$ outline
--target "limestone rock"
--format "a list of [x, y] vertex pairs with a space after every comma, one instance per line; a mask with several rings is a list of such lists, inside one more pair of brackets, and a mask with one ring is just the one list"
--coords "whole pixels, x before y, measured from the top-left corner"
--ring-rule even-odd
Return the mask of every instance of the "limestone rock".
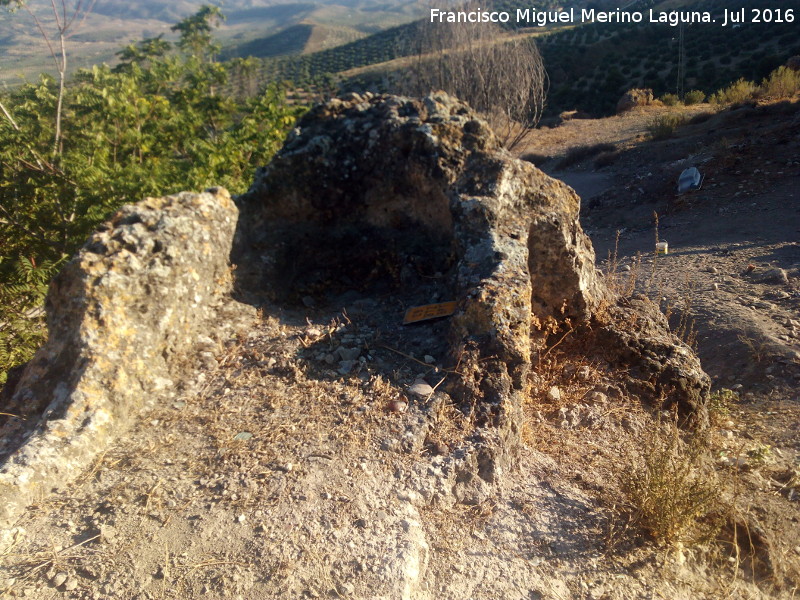
[[653, 91], [650, 89], [631, 89], [624, 94], [617, 103], [616, 112], [619, 114], [640, 106], [645, 106], [650, 105], [653, 101]]
[[[453, 364], [460, 359], [464, 376], [448, 391], [483, 414], [479, 420], [494, 423], [516, 440], [520, 397], [530, 365], [531, 349], [543, 344], [548, 332], [566, 319], [588, 321], [607, 294], [595, 271], [593, 247], [578, 223], [580, 199], [572, 189], [504, 151], [489, 128], [468, 106], [442, 92], [420, 99], [352, 94], [316, 107], [301, 120], [271, 164], [260, 170], [249, 192], [239, 200], [244, 228], [236, 254], [242, 276], [249, 277], [250, 286], [268, 291], [273, 301], [298, 303], [305, 294], [321, 294], [344, 278], [370, 286], [405, 287], [403, 271], [398, 265], [381, 281], [374, 280], [375, 264], [390, 257], [414, 257], [430, 271], [442, 273], [442, 295], [458, 299], [458, 309], [451, 321], [450, 351]], [[265, 253], [270, 261], [256, 260]]]
[[774, 268], [770, 268], [763, 272], [755, 272], [753, 275], [753, 279], [759, 283], [768, 284], [784, 285], [788, 284], [789, 280], [787, 273], [784, 269], [776, 267]]
[[643, 298], [621, 299], [610, 311], [611, 314], [606, 323], [595, 329], [593, 341], [596, 353], [619, 371], [624, 373], [621, 383], [627, 392], [650, 402], [661, 402], [668, 406], [675, 405], [683, 415], [692, 417], [697, 425], [703, 426], [708, 422], [705, 406], [711, 387], [710, 379], [701, 368], [700, 361], [692, 349], [671, 333], [665, 316], [653, 302]]
[[[443, 365], [458, 365], [457, 377], [447, 377], [436, 390], [454, 399], [477, 427], [467, 447], [459, 449], [453, 494], [463, 502], [478, 502], [513, 462], [520, 442], [523, 406], [534, 357], [568, 333], [626, 375], [622, 387], [646, 400], [666, 400], [702, 417], [709, 384], [694, 354], [670, 333], [665, 318], [647, 302], [615, 301], [595, 267], [594, 251], [578, 220], [580, 199], [572, 189], [504, 151], [489, 128], [467, 105], [441, 92], [422, 99], [354, 94], [319, 105], [304, 116], [272, 162], [259, 170], [249, 192], [233, 203], [225, 190], [152, 199], [124, 208], [99, 230], [53, 282], [47, 303], [50, 338], [19, 378], [7, 411], [27, 416], [35, 431], [10, 424], [2, 431], [6, 456], [30, 436], [0, 469], [0, 526], [8, 525], [38, 490], [49, 490], [71, 478], [144, 408], [166, 398], [180, 376], [174, 365], [196, 346], [211, 365], [217, 362], [208, 322], [221, 326], [230, 320], [219, 311], [232, 306], [229, 259], [236, 263], [236, 297], [253, 303], [265, 301], [318, 311], [342, 296], [395, 297], [435, 280], [436, 289], [425, 291], [420, 303], [455, 300], [455, 312], [448, 322], [447, 347], [435, 350]], [[361, 370], [370, 358], [364, 340], [351, 339], [334, 353], [328, 346], [318, 354], [327, 364], [338, 362], [342, 376]], [[414, 588], [427, 560], [423, 552], [409, 555], [406, 579]], [[420, 449], [431, 424], [423, 422], [412, 448]]]
[[[237, 210], [228, 193], [221, 188], [198, 194], [185, 193], [161, 198], [149, 198], [137, 204], [125, 206], [97, 231], [51, 283], [46, 305], [49, 339], [25, 368], [4, 411], [25, 416], [26, 422], [12, 421], [3, 428], [5, 462], [0, 470], [0, 526], [4, 528], [35, 495], [63, 484], [78, 472], [146, 407], [167, 393], [162, 382], [172, 382], [172, 364], [191, 348], [223, 297], [229, 292], [231, 281], [228, 256], [237, 222]], [[23, 428], [23, 424], [38, 423], [33, 430]]]
[[[617, 305], [596, 271], [593, 247], [579, 225], [579, 198], [572, 189], [504, 151], [486, 124], [466, 105], [442, 92], [422, 99], [352, 94], [316, 107], [301, 120], [271, 164], [259, 170], [250, 191], [239, 200], [243, 224], [235, 253], [240, 273], [252, 290], [261, 289], [273, 301], [299, 304], [307, 294], [321, 298], [340, 281], [362, 285], [365, 292], [398, 290], [415, 285], [407, 270], [409, 260], [441, 275], [441, 296], [458, 300], [449, 333], [450, 364], [459, 364], [459, 376], [442, 387], [483, 425], [480, 459], [474, 466], [483, 480], [492, 481], [496, 469], [506, 467], [520, 435], [522, 397], [534, 352], [544, 347], [551, 336], [570, 327], [602, 325], [597, 343], [616, 365], [630, 369], [626, 390], [649, 400], [668, 400], [688, 412], [701, 411], [710, 386], [693, 353], [671, 334], [663, 316], [647, 304]], [[652, 90], [631, 90], [631, 100], [639, 104], [652, 102]], [[630, 331], [615, 321], [626, 323], [641, 318], [643, 326]], [[382, 280], [376, 274], [376, 263], [387, 263]]]

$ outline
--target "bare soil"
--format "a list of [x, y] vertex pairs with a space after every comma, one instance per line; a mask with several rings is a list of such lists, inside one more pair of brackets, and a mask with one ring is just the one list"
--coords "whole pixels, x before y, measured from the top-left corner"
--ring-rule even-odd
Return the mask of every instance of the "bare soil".
[[[0, 558], [0, 592], [12, 597], [89, 599], [340, 598], [479, 599], [793, 598], [800, 585], [800, 296], [799, 114], [796, 104], [724, 111], [662, 143], [645, 141], [651, 110], [603, 120], [571, 121], [542, 135], [533, 151], [557, 157], [573, 146], [609, 142], [621, 149], [615, 163], [596, 171], [592, 158], [554, 176], [578, 182], [584, 199], [583, 223], [593, 240], [601, 265], [617, 285], [658, 301], [697, 349], [716, 386], [736, 391], [715, 400], [702, 474], [718, 487], [720, 505], [670, 544], [651, 535], [627, 495], [665, 416], [624, 397], [613, 380], [564, 344], [543, 357], [532, 381], [519, 466], [494, 488], [473, 486], [465, 499], [458, 470], [474, 424], [438, 388], [458, 367], [442, 362], [446, 320], [402, 327], [402, 312], [408, 305], [439, 301], [435, 280], [406, 299], [389, 290], [356, 290], [290, 307], [266, 305], [250, 328], [231, 338], [214, 339], [187, 367], [186, 385], [114, 444], [79, 481], [30, 508], [10, 534], [15, 541]], [[696, 164], [707, 176], [702, 190], [677, 198], [674, 189], [681, 169]], [[668, 255], [654, 256], [656, 235], [669, 243]]]

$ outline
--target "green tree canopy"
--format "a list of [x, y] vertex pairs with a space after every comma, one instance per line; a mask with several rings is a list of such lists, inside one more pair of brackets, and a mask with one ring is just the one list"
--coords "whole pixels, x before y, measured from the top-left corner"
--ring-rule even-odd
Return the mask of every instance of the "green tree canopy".
[[211, 33], [214, 27], [226, 18], [218, 6], [204, 5], [193, 15], [172, 26], [170, 30], [180, 33], [179, 48], [199, 58], [212, 56], [219, 51], [219, 46], [214, 42]]
[[[156, 37], [130, 45], [119, 52], [121, 62], [115, 69], [103, 64], [79, 71], [69, 80], [62, 98], [58, 80], [46, 75], [15, 90], [0, 92], [0, 384], [8, 368], [28, 359], [43, 338], [44, 330], [40, 307], [49, 279], [99, 224], [122, 205], [149, 195], [160, 195], [221, 185], [236, 193], [246, 191], [255, 168], [268, 162], [303, 108], [286, 105], [284, 88], [274, 83], [256, 94], [237, 94], [236, 82], [229, 82], [229, 73], [252, 74], [254, 65], [240, 62], [232, 66], [212, 63], [192, 53], [176, 53], [168, 42]], [[180, 24], [200, 24], [197, 29], [185, 28], [181, 36], [200, 31], [193, 44], [205, 56], [214, 43], [205, 27], [220, 10], [206, 7]], [[50, 152], [56, 123], [53, 117], [62, 99], [64, 116], [59, 154], [55, 159]]]

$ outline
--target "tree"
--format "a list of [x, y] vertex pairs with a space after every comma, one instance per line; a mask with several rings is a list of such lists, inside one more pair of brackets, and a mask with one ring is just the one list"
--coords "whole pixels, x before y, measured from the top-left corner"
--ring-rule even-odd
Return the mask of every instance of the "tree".
[[172, 44], [162, 39], [163, 35], [160, 35], [154, 38], [148, 38], [138, 42], [129, 45], [116, 53], [120, 61], [113, 71], [117, 72], [121, 72], [129, 70], [132, 64], [136, 64], [140, 66], [146, 66], [156, 59], [163, 58], [172, 48]]
[[225, 17], [218, 6], [204, 5], [193, 15], [171, 27], [171, 31], [180, 32], [179, 48], [199, 58], [210, 58], [219, 51], [219, 45], [213, 42], [212, 31]]
[[[410, 41], [412, 48], [405, 53], [415, 56], [408, 80], [404, 86], [407, 93], [421, 95], [436, 90], [443, 90], [460, 98], [485, 115], [504, 145], [510, 149], [519, 146], [538, 123], [545, 104], [548, 80], [541, 56], [532, 37], [510, 36], [497, 26], [490, 23], [432, 23], [424, 19], [417, 23]], [[471, 2], [457, 7], [458, 11], [476, 11], [480, 6]]]
[[[284, 88], [271, 84], [261, 94], [245, 99], [218, 92], [228, 88], [228, 71], [223, 64], [207, 62], [198, 56], [175, 53], [167, 43], [155, 37], [121, 49], [119, 66], [98, 65], [77, 71], [67, 83], [67, 95], [62, 95], [65, 118], [58, 160], [46, 159], [56, 125], [51, 117], [59, 100], [56, 81], [48, 75], [12, 90], [0, 90], [0, 336], [0, 386], [8, 368], [29, 359], [45, 336], [41, 304], [50, 278], [109, 214], [125, 203], [152, 196], [222, 184], [233, 192], [246, 191], [256, 166], [268, 163], [303, 108], [286, 104]], [[209, 36], [204, 44], [196, 46], [203, 56], [214, 41]]]
[[[67, 67], [67, 61], [66, 40], [76, 33], [94, 6], [96, 0], [49, 0], [54, 20], [55, 34], [48, 34], [45, 25], [25, 0], [0, 0], [0, 5], [12, 10], [23, 9], [28, 13], [33, 20], [36, 27], [46, 44], [58, 73], [58, 96], [55, 114], [55, 127], [52, 153], [54, 157], [60, 154], [62, 130], [61, 126]], [[6, 117], [13, 121], [7, 111], [3, 109]]]
[[251, 56], [246, 58], [237, 57], [228, 62], [228, 68], [231, 73], [237, 96], [241, 99], [255, 95], [257, 83], [257, 75], [260, 64], [259, 60]]

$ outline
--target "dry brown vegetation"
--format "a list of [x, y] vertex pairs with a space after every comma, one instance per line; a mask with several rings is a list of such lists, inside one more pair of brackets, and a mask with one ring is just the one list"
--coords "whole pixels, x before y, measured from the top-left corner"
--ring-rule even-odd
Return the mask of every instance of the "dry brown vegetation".
[[[417, 37], [411, 41], [414, 57], [408, 70], [404, 92], [421, 97], [435, 90], [443, 90], [463, 100], [486, 117], [503, 145], [511, 150], [520, 147], [538, 123], [544, 109], [548, 82], [546, 70], [534, 39], [526, 36], [508, 36], [501, 28], [490, 24], [450, 23], [434, 23], [424, 22], [418, 28]], [[459, 6], [459, 10], [474, 10], [479, 8], [477, 2]]]

